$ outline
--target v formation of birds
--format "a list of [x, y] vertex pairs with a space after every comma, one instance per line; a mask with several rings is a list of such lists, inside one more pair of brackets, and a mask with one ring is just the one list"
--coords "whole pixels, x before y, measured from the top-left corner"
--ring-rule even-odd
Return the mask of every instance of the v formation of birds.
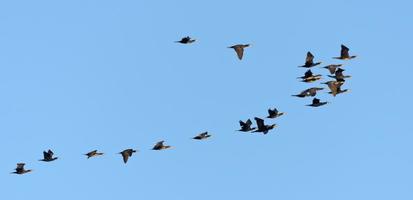
[[[331, 92], [327, 92], [334, 96], [347, 92], [350, 90], [341, 88], [350, 76], [343, 74], [344, 70], [342, 64], [331, 64], [323, 67], [331, 74], [327, 76], [334, 79], [320, 84], [326, 84]], [[239, 120], [240, 129], [238, 131], [242, 132], [267, 134], [278, 125], [274, 124], [266, 124], [262, 118], [254, 117], [254, 121], [256, 122], [256, 127], [253, 127], [253, 123], [250, 118], [245, 121]], [[311, 52], [307, 52], [307, 54], [304, 65], [298, 66], [307, 69], [303, 76], [297, 78], [306, 83], [314, 83], [322, 78], [322, 74], [314, 74], [310, 69], [321, 64], [321, 62], [314, 62], [314, 56]], [[316, 98], [317, 92], [323, 90], [323, 87], [312, 87], [304, 90], [299, 93], [291, 96], [302, 98], [309, 97], [313, 97], [313, 101], [305, 106], [318, 107], [328, 104], [328, 102]], [[250, 47], [250, 44], [237, 44], [232, 46], [228, 47], [234, 49], [238, 59], [242, 61], [245, 48]], [[357, 57], [349, 54], [349, 48], [344, 45], [341, 45], [341, 49], [340, 56], [332, 58], [342, 60], [349, 60]], [[59, 158], [54, 156], [54, 152], [50, 149], [47, 151], [43, 151], [43, 158], [38, 161], [51, 162], [56, 160]], [[122, 156], [122, 160], [126, 164], [131, 156], [139, 150], [132, 149], [126, 149], [118, 153]], [[269, 107], [267, 119], [275, 119], [285, 114], [279, 111], [276, 108], [270, 109]], [[13, 174], [25, 174], [33, 171], [31, 169], [24, 169], [25, 163], [18, 163]], [[165, 145], [163, 140], [158, 142], [153, 146], [152, 150], [164, 150], [172, 148], [173, 146]], [[104, 155], [104, 153], [94, 150], [84, 154], [87, 159]], [[196, 40], [188, 36], [174, 42], [182, 44], [190, 44], [195, 42]], [[193, 137], [194, 140], [204, 140], [212, 136], [207, 132], [203, 132]]]

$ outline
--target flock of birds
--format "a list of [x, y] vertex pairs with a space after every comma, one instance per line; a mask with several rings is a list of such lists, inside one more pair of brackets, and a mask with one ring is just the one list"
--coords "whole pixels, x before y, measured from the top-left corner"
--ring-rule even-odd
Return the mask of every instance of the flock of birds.
[[[346, 79], [351, 77], [342, 73], [346, 70], [341, 68], [343, 64], [332, 64], [322, 67], [329, 70], [330, 75], [327, 76], [334, 79], [321, 84], [326, 84], [330, 90], [330, 94], [334, 96], [348, 91], [348, 89], [341, 89], [341, 86], [345, 83]], [[265, 124], [264, 119], [256, 117], [254, 117], [257, 127], [252, 127], [253, 123], [249, 118], [245, 122], [241, 120], [239, 122], [241, 128], [237, 131], [254, 133], [255, 132], [266, 134], [271, 130], [275, 128], [277, 124]], [[320, 65], [322, 62], [314, 62], [314, 57], [312, 53], [308, 52], [306, 57], [305, 64], [298, 67], [307, 68], [307, 70], [302, 77], [298, 77], [302, 82], [311, 83], [318, 81], [322, 78], [322, 74], [313, 74], [310, 68]], [[311, 87], [293, 96], [301, 98], [310, 97], [314, 97], [311, 104], [306, 105], [308, 106], [317, 107], [327, 104], [329, 102], [323, 102], [319, 99], [315, 97], [318, 91], [325, 89], [321, 87]], [[354, 58], [357, 56], [349, 54], [349, 48], [341, 44], [341, 52], [339, 57], [333, 57], [334, 59], [345, 60], [349, 60]], [[239, 60], [243, 60], [244, 49], [250, 46], [250, 44], [239, 44], [228, 47], [234, 49]], [[54, 156], [54, 152], [50, 149], [47, 151], [43, 151], [43, 158], [38, 161], [51, 162], [56, 160], [59, 158]], [[128, 163], [128, 159], [138, 150], [132, 149], [126, 149], [118, 153], [122, 156], [124, 164]], [[30, 169], [25, 169], [25, 163], [18, 163], [13, 174], [25, 174], [33, 171]], [[279, 111], [275, 108], [268, 110], [268, 116], [265, 118], [272, 119], [277, 118], [285, 114]], [[152, 150], [163, 150], [171, 148], [173, 146], [165, 145], [163, 140], [158, 142], [153, 146]], [[102, 156], [104, 153], [94, 150], [84, 154], [88, 159], [94, 157]], [[207, 132], [203, 132], [192, 138], [195, 140], [204, 140], [212, 136]], [[190, 44], [195, 42], [196, 40], [187, 36], [176, 42], [183, 44]]]

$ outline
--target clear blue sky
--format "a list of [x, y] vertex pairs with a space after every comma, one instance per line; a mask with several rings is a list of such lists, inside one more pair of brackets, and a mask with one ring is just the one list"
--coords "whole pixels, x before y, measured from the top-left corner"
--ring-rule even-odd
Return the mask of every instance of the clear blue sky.
[[[240, 0], [178, 1], [120, 1], [98, 0], [42, 1], [17, 0], [0, 2], [0, 152], [2, 160], [0, 166], [0, 198], [9, 200], [32, 199], [168, 199], [174, 200], [201, 199], [366, 200], [413, 199], [413, 168], [411, 118], [413, 97], [411, 93], [413, 16], [411, 1], [244, 1]], [[306, 52], [311, 51], [324, 64], [341, 63], [330, 58], [338, 55], [342, 43], [351, 48], [350, 53], [358, 55], [357, 59], [345, 62], [346, 73], [353, 76], [344, 86], [352, 91], [334, 98], [323, 92], [318, 97], [332, 103], [320, 108], [305, 107], [312, 99], [300, 99], [289, 96], [315, 84], [299, 83], [296, 78], [306, 71], [297, 67], [303, 64]], [[279, 127], [267, 135], [251, 135], [238, 133], [238, 120], [267, 115], [267, 108], [274, 106], [288, 114], [275, 121]], [[234, 51], [225, 47], [239, 43], [252, 43], [252, 47], [246, 49], [244, 60], [238, 61]], [[141, 151], [132, 157], [126, 166], [116, 153], [126, 148], [136, 148]], [[35, 172], [22, 176], [9, 174], [18, 162], [24, 162]], [[155, 142], [162, 139], [176, 148], [158, 153], [149, 150]], [[51, 163], [41, 163], [42, 151], [52, 148], [60, 159]], [[214, 136], [206, 141], [194, 141], [189, 138], [202, 131], [208, 131]], [[186, 46], [172, 42], [188, 35], [197, 38], [197, 43]], [[107, 153], [103, 157], [87, 160], [82, 154], [94, 149]], [[324, 69], [316, 68], [315, 73], [328, 74]]]

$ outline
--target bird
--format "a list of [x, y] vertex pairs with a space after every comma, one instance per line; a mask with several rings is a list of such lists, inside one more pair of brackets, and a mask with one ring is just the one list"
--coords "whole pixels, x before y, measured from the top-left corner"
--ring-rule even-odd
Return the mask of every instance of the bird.
[[273, 109], [268, 109], [268, 114], [270, 114], [266, 117], [271, 119], [273, 118], [276, 118], [281, 116], [285, 113], [281, 112], [280, 112], [275, 108]]
[[339, 68], [335, 71], [334, 75], [335, 74], [334, 76], [327, 75], [331, 78], [335, 78], [337, 81], [341, 82], [345, 82], [346, 77], [347, 78], [351, 78], [352, 77], [348, 75], [344, 75], [343, 72], [344, 71], [345, 71], [344, 69], [340, 68]]
[[242, 61], [244, 51], [244, 47], [245, 48], [250, 46], [250, 44], [236, 44], [238, 45], [234, 45], [227, 48], [231, 48], [234, 49], [237, 54], [237, 55], [240, 61], [241, 59]]
[[46, 153], [46, 151], [43, 151], [43, 156], [44, 158], [38, 161], [50, 162], [55, 160], [59, 158], [57, 157], [53, 157], [54, 153], [49, 149]]
[[341, 50], [340, 57], [332, 57], [335, 59], [345, 60], [349, 60], [358, 57], [355, 55], [350, 56], [349, 53], [349, 48], [342, 44], [341, 45]]
[[11, 172], [15, 174], [19, 174], [22, 175], [20, 174], [25, 174], [33, 171], [30, 169], [28, 170], [24, 169], [25, 163], [17, 163], [17, 167], [15, 168], [15, 172]]
[[130, 156], [131, 158], [132, 154], [137, 152], [136, 150], [132, 149], [126, 149], [118, 153], [122, 155], [124, 163], [126, 164]]
[[316, 81], [321, 79], [322, 75], [319, 74], [315, 75], [314, 75], [310, 69], [306, 71], [304, 75], [305, 76], [299, 77], [297, 77], [302, 79], [302, 82], [307, 82], [307, 83]]
[[316, 98], [315, 97], [312, 101], [312, 104], [308, 104], [307, 106], [318, 107], [326, 104], [329, 102], [321, 102], [320, 99]]
[[312, 97], [316, 96], [317, 92], [317, 91], [322, 90], [325, 88], [313, 87], [308, 89], [307, 89], [296, 95], [291, 95], [293, 96], [302, 98], [310, 96]]
[[311, 52], [307, 52], [306, 60], [304, 65], [298, 67], [310, 68], [318, 65], [322, 63], [320, 62], [314, 63], [313, 61], [314, 57]]
[[322, 68], [328, 69], [331, 75], [332, 74], [333, 74], [337, 71], [335, 70], [343, 65], [341, 64], [331, 64], [326, 66], [325, 66]]
[[86, 155], [88, 159], [92, 157], [100, 156], [104, 154], [104, 153], [97, 152], [97, 150], [92, 150], [94, 151], [89, 152], [83, 155]]
[[163, 139], [162, 141], [157, 142], [152, 149], [153, 150], [162, 150], [167, 149], [172, 147], [170, 146], [169, 146], [162, 144], [164, 143]]
[[244, 121], [240, 120], [239, 123], [241, 127], [242, 128], [237, 131], [246, 132], [252, 131], [256, 129], [255, 127], [251, 127], [252, 123], [253, 122], [249, 119], [247, 120], [245, 121], [247, 122], [242, 122]]
[[269, 125], [265, 125], [264, 122], [264, 120], [260, 118], [256, 117], [254, 118], [257, 124], [257, 130], [252, 131], [255, 132], [262, 132], [263, 134], [267, 134], [269, 130], [270, 130], [276, 127], [276, 124]]
[[195, 39], [191, 39], [189, 36], [185, 36], [187, 37], [183, 37], [180, 41], [175, 41], [175, 42], [183, 44], [188, 44], [192, 43], [196, 41]]
[[198, 135], [194, 137], [193, 138], [193, 139], [198, 140], [203, 140], [209, 138], [211, 135], [208, 134], [208, 132], [205, 132], [201, 133]]
[[330, 92], [328, 92], [334, 96], [336, 96], [338, 94], [343, 93], [348, 91], [348, 89], [346, 89], [342, 90], [341, 87], [344, 83], [345, 82], [333, 81], [329, 81], [321, 84], [325, 84], [329, 86]]

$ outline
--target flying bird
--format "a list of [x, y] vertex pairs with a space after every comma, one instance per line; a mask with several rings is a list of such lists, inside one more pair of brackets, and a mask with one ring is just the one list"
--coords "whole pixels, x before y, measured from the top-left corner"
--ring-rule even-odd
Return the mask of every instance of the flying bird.
[[322, 63], [320, 62], [314, 63], [313, 61], [314, 57], [311, 52], [307, 52], [306, 60], [304, 65], [298, 67], [310, 68], [318, 65]]
[[293, 96], [302, 98], [311, 96], [312, 97], [316, 96], [317, 92], [317, 91], [322, 90], [325, 88], [313, 87], [308, 89], [307, 89], [296, 95], [291, 95]]
[[172, 147], [170, 146], [169, 146], [162, 144], [164, 143], [163, 139], [162, 141], [157, 142], [152, 149], [153, 150], [162, 150], [167, 149]]
[[257, 124], [257, 130], [252, 131], [255, 132], [262, 132], [263, 134], [267, 134], [269, 130], [270, 130], [276, 127], [276, 124], [269, 125], [265, 125], [264, 120], [260, 118], [256, 117], [254, 118]]
[[322, 84], [324, 84], [328, 85], [328, 86], [330, 90], [330, 92], [328, 92], [334, 96], [336, 96], [338, 94], [343, 93], [348, 91], [348, 89], [346, 89], [342, 90], [341, 87], [344, 83], [345, 82], [333, 81], [329, 81]]
[[329, 102], [321, 102], [320, 99], [316, 98], [315, 97], [312, 101], [312, 104], [308, 104], [307, 106], [318, 107], [326, 104]]
[[240, 61], [241, 60], [242, 60], [244, 52], [244, 48], [248, 47], [251, 45], [249, 44], [236, 44], [238, 45], [234, 45], [227, 48], [231, 48], [234, 49], [237, 54], [237, 55]]
[[24, 174], [28, 173], [32, 171], [31, 169], [28, 170], [24, 169], [25, 163], [17, 163], [17, 167], [15, 168], [15, 172], [13, 172], [11, 173], [18, 174]]
[[245, 122], [244, 123], [241, 119], [239, 122], [239, 123], [241, 127], [242, 128], [239, 130], [237, 131], [246, 132], [252, 131], [256, 129], [255, 127], [251, 127], [252, 123], [253, 122], [249, 119]]
[[354, 55], [350, 56], [349, 53], [349, 48], [342, 44], [341, 47], [341, 52], [340, 57], [332, 57], [335, 59], [345, 60], [349, 60], [357, 57], [355, 56], [357, 55]]
[[92, 157], [100, 156], [104, 154], [104, 153], [97, 152], [97, 150], [92, 150], [94, 151], [89, 152], [83, 155], [86, 155], [88, 159]]
[[335, 75], [333, 76], [327, 75], [331, 78], [335, 78], [337, 82], [338, 81], [341, 82], [345, 82], [346, 77], [347, 78], [351, 78], [352, 77], [348, 75], [344, 75], [343, 72], [344, 71], [345, 71], [344, 69], [340, 68], [339, 68], [335, 71]]
[[53, 157], [54, 153], [49, 149], [46, 153], [46, 151], [43, 151], [43, 159], [42, 159], [39, 161], [49, 162], [53, 161], [59, 158], [57, 157]]
[[201, 133], [198, 135], [194, 137], [193, 138], [193, 139], [198, 140], [203, 140], [209, 138], [211, 135], [208, 134], [208, 132], [205, 132]]
[[268, 109], [268, 114], [270, 114], [266, 117], [271, 119], [273, 118], [276, 118], [281, 116], [285, 113], [281, 112], [280, 112], [275, 108], [273, 109]]
[[297, 77], [302, 79], [302, 82], [307, 82], [307, 83], [316, 81], [321, 79], [322, 75], [319, 74], [315, 75], [314, 75], [310, 69], [306, 71], [304, 75], [305, 76], [299, 77]]
[[188, 44], [192, 43], [196, 41], [195, 39], [191, 39], [188, 35], [187, 37], [183, 37], [180, 41], [175, 41], [175, 42], [183, 44]]
[[331, 75], [332, 74], [333, 74], [337, 71], [335, 70], [343, 65], [341, 64], [331, 64], [326, 66], [325, 66], [322, 68], [328, 69]]
[[130, 149], [126, 149], [121, 152], [118, 153], [121, 154], [123, 158], [124, 163], [126, 164], [129, 158], [130, 157], [131, 157], [133, 153], [136, 153], [136, 150]]

